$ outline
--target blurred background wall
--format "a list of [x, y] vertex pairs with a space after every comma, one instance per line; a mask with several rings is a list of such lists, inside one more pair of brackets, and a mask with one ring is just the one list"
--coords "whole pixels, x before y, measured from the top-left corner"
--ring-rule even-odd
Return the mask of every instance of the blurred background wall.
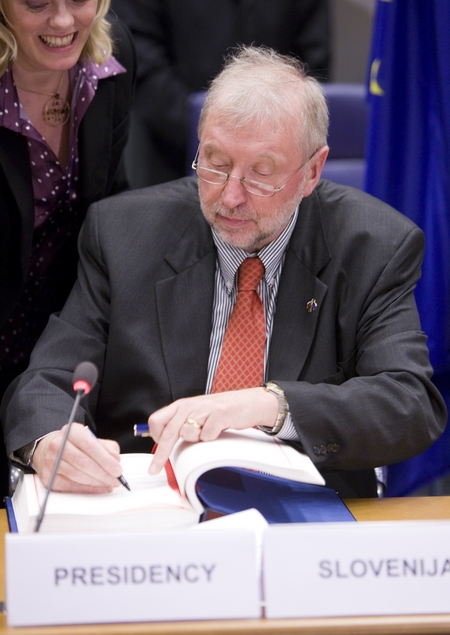
[[330, 6], [332, 14], [332, 57], [330, 81], [337, 82], [364, 83], [366, 78], [367, 66], [371, 40], [372, 24], [375, 6], [375, 0], [330, 0]]

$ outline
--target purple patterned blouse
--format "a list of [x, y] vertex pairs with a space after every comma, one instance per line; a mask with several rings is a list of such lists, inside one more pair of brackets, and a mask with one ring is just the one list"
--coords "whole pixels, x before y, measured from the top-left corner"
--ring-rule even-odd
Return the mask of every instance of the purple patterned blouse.
[[26, 360], [45, 325], [59, 291], [60, 274], [57, 256], [74, 234], [78, 232], [83, 219], [79, 207], [78, 166], [78, 151], [77, 136], [80, 123], [95, 94], [99, 79], [127, 71], [114, 57], [110, 57], [102, 66], [92, 62], [80, 62], [70, 70], [72, 93], [70, 128], [70, 151], [67, 167], [62, 166], [45, 140], [29, 121], [20, 103], [11, 70], [0, 77], [0, 125], [21, 133], [27, 140], [31, 167], [34, 202], [34, 236], [27, 277], [21, 296], [10, 319], [0, 333], [0, 370]]

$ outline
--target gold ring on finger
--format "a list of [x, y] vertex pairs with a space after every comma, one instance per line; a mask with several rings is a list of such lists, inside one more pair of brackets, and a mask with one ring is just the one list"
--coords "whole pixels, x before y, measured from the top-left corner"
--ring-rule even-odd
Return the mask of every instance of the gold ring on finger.
[[198, 429], [200, 429], [202, 428], [202, 424], [193, 419], [187, 419], [185, 422], [186, 424]]

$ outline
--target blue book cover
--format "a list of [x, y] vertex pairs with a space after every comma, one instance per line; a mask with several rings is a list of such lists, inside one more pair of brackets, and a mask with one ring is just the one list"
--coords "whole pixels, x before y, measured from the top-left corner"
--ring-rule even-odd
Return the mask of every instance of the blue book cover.
[[10, 497], [6, 497], [4, 500], [6, 511], [9, 528], [10, 533], [17, 533], [18, 531], [15, 514], [13, 509], [12, 502]]
[[269, 524], [309, 522], [356, 522], [354, 517], [336, 492], [329, 488], [297, 482], [249, 470], [237, 468], [217, 468], [204, 473], [198, 480], [196, 486], [197, 494], [204, 507], [220, 514], [227, 514], [255, 508], [262, 514]]

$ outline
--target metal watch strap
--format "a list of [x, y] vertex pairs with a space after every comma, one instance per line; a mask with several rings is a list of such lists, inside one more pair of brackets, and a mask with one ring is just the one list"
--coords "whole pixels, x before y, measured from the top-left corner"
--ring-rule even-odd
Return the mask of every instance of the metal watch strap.
[[279, 433], [283, 426], [288, 412], [288, 406], [285, 394], [282, 388], [273, 382], [266, 382], [262, 387], [268, 392], [270, 392], [278, 398], [279, 408], [276, 422], [273, 428], [265, 426], [258, 426], [259, 429], [269, 435], [273, 436]]

